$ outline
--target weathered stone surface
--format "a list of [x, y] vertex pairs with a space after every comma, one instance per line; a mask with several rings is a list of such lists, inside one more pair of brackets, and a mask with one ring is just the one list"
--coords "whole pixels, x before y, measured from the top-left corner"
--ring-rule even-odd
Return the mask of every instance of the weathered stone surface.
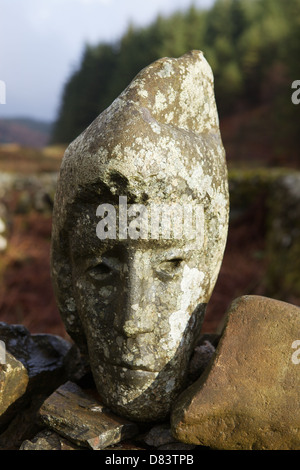
[[174, 407], [172, 415], [172, 431], [175, 437], [183, 442], [203, 445], [219, 449], [300, 449], [300, 409], [299, 405], [300, 375], [300, 365], [292, 361], [294, 351], [292, 345], [299, 339], [300, 327], [300, 309], [293, 305], [259, 296], [244, 296], [235, 300], [229, 309], [225, 326], [212, 363], [201, 377], [180, 396]]
[[195, 347], [193, 355], [189, 364], [189, 379], [191, 382], [197, 380], [204, 371], [210, 362], [215, 352], [215, 348], [209, 340], [204, 340], [203, 343]]
[[[62, 164], [54, 203], [52, 247], [52, 277], [59, 308], [68, 332], [83, 351], [88, 351], [95, 382], [104, 403], [117, 413], [136, 421], [156, 421], [166, 418], [174, 399], [186, 384], [189, 360], [199, 336], [206, 305], [211, 295], [223, 257], [228, 225], [228, 199], [227, 172], [214, 96], [212, 72], [201, 51], [193, 51], [177, 59], [160, 59], [142, 70], [124, 91], [67, 149]], [[187, 224], [188, 214], [194, 215], [193, 223]], [[173, 228], [167, 234], [169, 221]]]
[[113, 445], [105, 448], [105, 451], [122, 451], [141, 450], [147, 450], [147, 449], [131, 442], [132, 441], [125, 441], [127, 440], [123, 441], [118, 444]]
[[152, 428], [151, 429], [146, 435], [144, 438], [144, 442], [148, 445], [150, 446], [157, 447], [174, 442], [175, 438], [172, 436], [170, 427], [169, 423], [165, 423], [163, 424], [157, 425]]
[[[0, 364], [0, 416], [4, 414], [9, 407], [11, 405], [25, 393], [29, 380], [27, 371], [23, 364], [8, 352], [6, 352], [6, 364]], [[1, 424], [1, 417], [0, 422]]]
[[157, 448], [158, 451], [168, 451], [166, 450], [173, 451], [188, 451], [193, 450], [197, 447], [195, 445], [187, 444], [182, 443], [182, 442], [177, 441], [175, 442], [163, 445]]
[[71, 382], [67, 382], [56, 390], [43, 404], [40, 410], [40, 416], [43, 422], [49, 427], [64, 437], [80, 446], [87, 447], [94, 450], [102, 449], [119, 442], [124, 439], [130, 438], [138, 432], [137, 426], [130, 422], [114, 415], [104, 408], [102, 404], [93, 397], [88, 395], [78, 386]]
[[143, 441], [150, 447], [155, 448], [159, 450], [190, 450], [196, 447], [195, 446], [182, 443], [175, 439], [171, 432], [170, 425], [169, 423], [160, 424], [155, 426], [144, 436]]
[[79, 447], [67, 440], [62, 437], [58, 434], [50, 430], [47, 429], [40, 432], [31, 440], [27, 440], [22, 443], [19, 450], [80, 450], [86, 450], [81, 447]]

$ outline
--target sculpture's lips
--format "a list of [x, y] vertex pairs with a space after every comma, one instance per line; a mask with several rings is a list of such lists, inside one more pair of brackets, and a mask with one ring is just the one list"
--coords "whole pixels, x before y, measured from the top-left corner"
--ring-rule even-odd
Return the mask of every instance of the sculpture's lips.
[[139, 372], [138, 371], [154, 373], [159, 373], [160, 371], [151, 367], [147, 366], [130, 364], [125, 362], [111, 362], [107, 364], [114, 367], [118, 367], [135, 371]]

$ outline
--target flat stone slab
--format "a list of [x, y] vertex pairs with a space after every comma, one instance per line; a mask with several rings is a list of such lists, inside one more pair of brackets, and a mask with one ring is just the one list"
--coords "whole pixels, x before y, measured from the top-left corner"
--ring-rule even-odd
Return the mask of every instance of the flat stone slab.
[[102, 404], [96, 399], [86, 393], [78, 386], [74, 383], [69, 381], [57, 389], [43, 404], [39, 412], [41, 418], [44, 424], [51, 429], [77, 445], [95, 450], [100, 450], [129, 438], [138, 433], [138, 428], [135, 424], [114, 415], [104, 408]]
[[228, 312], [224, 329], [213, 360], [202, 376], [181, 395], [175, 404], [171, 418], [172, 432], [176, 438], [186, 443], [202, 445], [217, 449], [300, 450], [300, 362], [297, 358], [300, 354], [300, 308], [287, 303], [259, 296], [243, 296], [233, 302]]

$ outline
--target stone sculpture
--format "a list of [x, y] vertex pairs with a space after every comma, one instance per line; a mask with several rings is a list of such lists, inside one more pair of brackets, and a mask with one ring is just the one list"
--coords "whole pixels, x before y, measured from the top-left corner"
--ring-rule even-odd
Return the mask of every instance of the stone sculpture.
[[97, 389], [105, 405], [119, 415], [138, 421], [158, 421], [166, 417], [175, 398], [184, 387], [190, 358], [198, 338], [206, 306], [212, 292], [223, 257], [228, 225], [228, 201], [227, 172], [214, 96], [212, 71], [201, 51], [193, 51], [177, 59], [163, 58], [143, 69], [123, 92], [67, 149], [62, 164], [54, 203], [51, 265], [54, 289], [60, 311], [68, 332], [84, 353], [88, 355]]
[[224, 450], [300, 450], [300, 420], [299, 397], [300, 381], [299, 368], [300, 342], [297, 338], [300, 330], [300, 307], [274, 299], [253, 295], [245, 295], [234, 300], [227, 311], [224, 328], [214, 358], [201, 377], [181, 394], [172, 410], [171, 422], [174, 436], [181, 441], [192, 444], [208, 446], [213, 449]]

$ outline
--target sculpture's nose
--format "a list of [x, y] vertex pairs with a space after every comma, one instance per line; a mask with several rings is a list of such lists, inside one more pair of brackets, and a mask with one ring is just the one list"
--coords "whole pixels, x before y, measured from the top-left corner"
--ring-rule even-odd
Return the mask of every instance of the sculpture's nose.
[[154, 292], [154, 288], [153, 277], [150, 260], [144, 253], [138, 252], [130, 254], [128, 261], [128, 267], [125, 279], [125, 291], [124, 300], [120, 306], [120, 311], [116, 312], [114, 322], [114, 326], [123, 336], [130, 337], [153, 331], [155, 323]]

